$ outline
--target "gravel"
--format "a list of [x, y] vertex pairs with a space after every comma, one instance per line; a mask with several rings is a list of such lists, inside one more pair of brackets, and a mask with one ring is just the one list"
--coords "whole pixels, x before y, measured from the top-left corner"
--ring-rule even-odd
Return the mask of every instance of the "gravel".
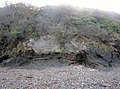
[[67, 66], [55, 67], [49, 66], [43, 69], [40, 69], [32, 68], [31, 63], [29, 67], [30, 68], [25, 67], [12, 68], [6, 67], [0, 67], [0, 89], [120, 89], [120, 67], [104, 68], [102, 70], [98, 69], [93, 69], [85, 67], [81, 65], [73, 65]]

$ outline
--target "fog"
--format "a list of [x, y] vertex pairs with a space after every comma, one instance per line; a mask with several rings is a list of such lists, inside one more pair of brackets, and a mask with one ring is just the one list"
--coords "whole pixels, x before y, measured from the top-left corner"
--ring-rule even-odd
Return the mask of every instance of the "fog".
[[49, 5], [62, 5], [60, 4], [65, 5], [69, 5], [81, 7], [91, 8], [98, 9], [106, 11], [113, 11], [119, 13], [120, 13], [120, 8], [119, 10], [120, 7], [119, 2], [120, 4], [120, 0], [0, 0], [0, 7], [6, 6], [5, 5], [6, 1], [8, 4], [12, 3], [16, 3], [21, 2], [34, 5], [39, 7]]

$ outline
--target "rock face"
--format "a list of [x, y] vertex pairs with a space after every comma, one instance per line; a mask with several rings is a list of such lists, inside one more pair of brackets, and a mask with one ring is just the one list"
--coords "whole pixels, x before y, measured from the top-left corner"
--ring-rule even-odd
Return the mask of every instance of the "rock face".
[[75, 52], [80, 51], [77, 49], [79, 48], [74, 45], [75, 44], [70, 43], [66, 43], [65, 45], [65, 49], [66, 53], [69, 52]]
[[106, 65], [113, 66], [110, 64], [114, 62], [113, 53], [110, 51], [106, 52], [105, 50], [101, 49], [97, 49], [96, 51], [96, 55], [97, 57], [102, 59], [106, 64], [104, 65]]
[[23, 64], [28, 62], [28, 60], [24, 58], [20, 57], [15, 57], [17, 58], [12, 58], [5, 60], [4, 59], [2, 65], [5, 66], [14, 66], [12, 67], [17, 66], [21, 66]]
[[[88, 53], [88, 58], [90, 58], [88, 59], [89, 61], [93, 63], [99, 64], [107, 67], [107, 66], [111, 66], [112, 67], [114, 65], [115, 62], [117, 63], [118, 61], [120, 61], [120, 58], [118, 52], [115, 52], [115, 51], [110, 51], [110, 50], [107, 51], [101, 48], [97, 48], [95, 47], [92, 50], [90, 49], [90, 50], [89, 49], [87, 53]], [[90, 60], [89, 59], [90, 59]]]
[[55, 37], [53, 36], [46, 36], [34, 42], [33, 46], [32, 44], [32, 49], [37, 53], [45, 53], [54, 52], [58, 49], [60, 49], [60, 46], [57, 41]]
[[[120, 61], [120, 42], [117, 38], [113, 37], [108, 37], [104, 36], [100, 38], [101, 37], [97, 37], [93, 39], [91, 37], [87, 37], [82, 35], [80, 36], [76, 36], [65, 42], [63, 42], [62, 47], [59, 41], [56, 36], [50, 35], [46, 35], [48, 36], [44, 36], [37, 40], [31, 39], [28, 41], [22, 43], [24, 44], [20, 44], [18, 45], [16, 50], [17, 54], [16, 57], [6, 58], [6, 60], [4, 60], [6, 56], [2, 56], [0, 57], [1, 63], [3, 60], [3, 64], [6, 66], [10, 66], [14, 65], [15, 66], [19, 66], [27, 62], [32, 59], [36, 54], [41, 56], [43, 55], [47, 56], [47, 54], [51, 55], [52, 57], [57, 56], [52, 54], [58, 53], [60, 54], [59, 58], [64, 58], [72, 60], [70, 61], [82, 62], [86, 62], [90, 64], [94, 63], [95, 64], [99, 64], [105, 66], [112, 66], [114, 62]], [[65, 56], [66, 54], [67, 56], [67, 57]]]
[[[87, 47], [84, 42], [78, 42], [80, 41], [75, 39], [77, 38], [72, 39], [66, 43], [65, 42], [64, 47], [61, 47], [60, 44], [59, 40], [57, 40], [55, 36], [51, 36], [47, 35], [49, 36], [44, 36], [37, 40], [36, 41], [32, 40], [32, 43], [30, 40], [27, 44], [27, 46], [30, 46], [35, 52], [39, 54], [43, 53], [48, 54], [46, 53], [57, 52], [63, 52], [64, 51], [66, 53], [72, 53], [70, 52], [76, 53], [80, 51], [81, 50], [86, 50], [87, 48]], [[63, 48], [65, 49], [62, 49]]]
[[[104, 36], [100, 38], [96, 38], [96, 42], [91, 40], [90, 38], [84, 38], [88, 40], [85, 40], [79, 37], [74, 37], [70, 40], [65, 43], [63, 49], [64, 47], [63, 51], [62, 50], [62, 48], [61, 48], [59, 40], [57, 40], [55, 36], [53, 36], [47, 35], [49, 36], [44, 36], [39, 39], [35, 41], [34, 40], [30, 41], [28, 46], [31, 46], [34, 51], [39, 54], [45, 54], [58, 52], [60, 53], [61, 51], [61, 54], [64, 50], [64, 53], [67, 53], [73, 55], [73, 53], [75, 57], [72, 59], [79, 62], [83, 60], [83, 59], [91, 63], [101, 64], [107, 66], [112, 66], [112, 63], [115, 61], [120, 59], [119, 54], [119, 48], [116, 48], [119, 46], [119, 42], [116, 38], [112, 37], [108, 37]], [[116, 49], [118, 51], [113, 51]], [[92, 42], [92, 46], [91, 44]]]
[[87, 48], [87, 47], [84, 42], [79, 42], [79, 39], [78, 41], [74, 39], [71, 41], [66, 43], [65, 45], [65, 49], [66, 53], [69, 52], [77, 53], [82, 50], [86, 50]]
[[79, 62], [83, 62], [84, 61], [85, 63], [87, 56], [87, 55], [85, 51], [84, 50], [80, 50], [82, 51], [78, 51], [80, 52], [75, 55], [77, 61]]

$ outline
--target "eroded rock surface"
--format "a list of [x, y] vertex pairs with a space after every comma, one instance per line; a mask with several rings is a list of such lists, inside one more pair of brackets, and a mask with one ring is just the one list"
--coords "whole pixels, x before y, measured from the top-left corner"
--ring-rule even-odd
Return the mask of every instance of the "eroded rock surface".
[[35, 52], [40, 54], [41, 53], [45, 53], [54, 52], [58, 49], [60, 49], [60, 47], [55, 37], [53, 36], [46, 36], [42, 38], [37, 40], [38, 41], [35, 41], [33, 45], [32, 46], [32, 47]]

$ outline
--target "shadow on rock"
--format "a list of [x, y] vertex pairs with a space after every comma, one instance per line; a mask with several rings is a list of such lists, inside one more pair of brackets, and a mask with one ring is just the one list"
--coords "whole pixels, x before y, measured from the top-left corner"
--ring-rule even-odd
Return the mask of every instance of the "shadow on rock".
[[29, 60], [22, 57], [18, 57], [14, 58], [10, 58], [6, 60], [2, 60], [4, 61], [0, 64], [4, 67], [15, 67], [23, 65], [30, 62]]

